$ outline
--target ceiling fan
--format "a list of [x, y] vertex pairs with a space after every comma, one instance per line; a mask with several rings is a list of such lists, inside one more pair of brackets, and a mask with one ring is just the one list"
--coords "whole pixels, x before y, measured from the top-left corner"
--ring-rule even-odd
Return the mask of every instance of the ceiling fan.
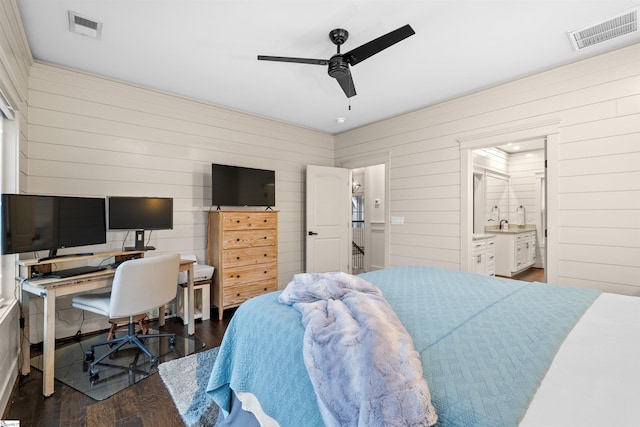
[[354, 86], [349, 67], [355, 65], [368, 58], [416, 33], [409, 24], [397, 29], [368, 42], [344, 54], [340, 53], [340, 47], [348, 38], [349, 34], [347, 30], [343, 29], [335, 29], [329, 32], [329, 39], [337, 46], [337, 53], [327, 60], [323, 59], [315, 59], [290, 57], [270, 56], [258, 55], [257, 59], [262, 60], [320, 65], [328, 65], [328, 73], [331, 77], [335, 78], [348, 98], [357, 94]]

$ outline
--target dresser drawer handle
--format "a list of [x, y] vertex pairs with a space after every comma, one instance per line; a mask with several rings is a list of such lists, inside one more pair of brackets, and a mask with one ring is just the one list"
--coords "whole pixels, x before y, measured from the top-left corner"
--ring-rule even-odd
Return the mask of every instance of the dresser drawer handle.
[[265, 257], [267, 257], [269, 255], [265, 253], [264, 256]]
[[236, 241], [239, 242], [240, 240], [241, 239], [237, 238]]
[[240, 260], [240, 257], [238, 256], [235, 258], [238, 260]]
[[263, 222], [266, 223], [267, 221], [267, 219], [264, 219]]
[[240, 278], [240, 275], [237, 275], [236, 278]]
[[267, 288], [266, 287], [262, 290], [267, 291]]
[[264, 236], [265, 241], [268, 237], [266, 236]]
[[239, 298], [241, 294], [239, 293], [237, 293], [237, 295]]
[[267, 271], [264, 271], [264, 274], [267, 274]]
[[240, 223], [240, 220], [236, 220], [236, 223]]

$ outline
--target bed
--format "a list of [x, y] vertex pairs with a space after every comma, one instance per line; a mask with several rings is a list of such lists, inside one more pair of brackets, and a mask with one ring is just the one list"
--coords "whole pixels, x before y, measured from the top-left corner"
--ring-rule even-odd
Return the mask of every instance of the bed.
[[[534, 427], [608, 425], [639, 426], [640, 407], [636, 402], [640, 389], [640, 298], [601, 293], [594, 290], [497, 278], [425, 266], [407, 266], [390, 268], [360, 275], [379, 289], [413, 339], [438, 417], [437, 426], [511, 426]], [[303, 327], [300, 312], [278, 301], [280, 291], [251, 299], [239, 307], [228, 327], [206, 391], [221, 408], [220, 425], [248, 425], [247, 418], [261, 426], [324, 426], [313, 387], [303, 360]]]

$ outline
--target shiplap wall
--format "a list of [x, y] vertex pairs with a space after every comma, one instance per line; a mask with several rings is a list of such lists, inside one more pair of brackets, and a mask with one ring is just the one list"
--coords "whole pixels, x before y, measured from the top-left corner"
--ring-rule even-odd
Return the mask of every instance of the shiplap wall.
[[498, 173], [508, 175], [509, 171], [509, 154], [501, 150], [494, 147], [489, 147], [473, 150], [473, 167], [482, 170], [488, 170], [498, 172]]
[[461, 199], [461, 153], [458, 142], [464, 136], [502, 128], [511, 128], [542, 120], [559, 119], [559, 133], [546, 147], [555, 164], [550, 165], [547, 178], [557, 189], [550, 195], [558, 209], [549, 212], [555, 228], [549, 229], [549, 245], [554, 245], [550, 282], [594, 288], [640, 296], [640, 43], [631, 46], [367, 126], [336, 136], [336, 160], [338, 164], [360, 156], [390, 153], [390, 215], [405, 217], [405, 225], [391, 225], [390, 265], [422, 264], [461, 269], [461, 206], [467, 205]]
[[[28, 188], [30, 193], [65, 194], [88, 196], [130, 195], [174, 197], [174, 230], [154, 232], [157, 252], [170, 251], [196, 254], [199, 260], [204, 260], [206, 244], [206, 213], [210, 208], [210, 166], [213, 162], [275, 169], [277, 182], [276, 207], [280, 212], [280, 270], [283, 283], [302, 268], [304, 201], [304, 174], [307, 164], [333, 165], [333, 141], [331, 136], [165, 94], [143, 89], [53, 66], [36, 63], [32, 69], [29, 88], [29, 159]], [[120, 247], [122, 233], [108, 232], [112, 248]]]
[[[0, 89], [15, 111], [15, 117], [13, 121], [5, 120], [0, 128], [0, 141], [2, 145], [0, 157], [1, 166], [0, 171], [2, 178], [1, 188], [2, 192], [14, 192], [26, 189], [26, 180], [23, 188], [19, 187], [20, 183], [18, 178], [20, 167], [19, 160], [20, 144], [26, 145], [26, 101], [28, 94], [28, 72], [31, 62], [31, 55], [25, 38], [21, 31], [19, 16], [15, 2], [10, 0], [0, 0]], [[15, 286], [15, 255], [0, 256], [2, 265], [0, 272], [2, 283], [0, 287], [0, 297], [13, 298]]]
[[[15, 111], [15, 121], [6, 121], [1, 125], [0, 140], [2, 147], [0, 157], [0, 174], [2, 181], [2, 191], [18, 191], [18, 155], [20, 142], [26, 142], [26, 119], [25, 115], [28, 86], [28, 72], [31, 62], [31, 55], [22, 30], [18, 10], [14, 0], [0, 0], [0, 89], [9, 100]], [[20, 347], [19, 306], [13, 299], [17, 294], [15, 277], [16, 273], [16, 255], [5, 255], [0, 257], [0, 298], [5, 298], [5, 302], [0, 307], [0, 413], [4, 414], [5, 408], [10, 400], [12, 390], [18, 375], [18, 364]]]
[[[206, 262], [207, 213], [211, 208], [211, 162], [251, 167], [274, 169], [276, 173], [276, 207], [279, 212], [279, 286], [284, 287], [294, 274], [304, 270], [304, 188], [306, 164], [333, 166], [333, 137], [329, 135], [94, 76], [42, 63], [35, 63], [31, 69], [29, 81], [29, 100], [28, 149], [25, 153], [28, 166], [28, 193], [85, 196], [161, 196], [174, 198], [174, 229], [153, 232], [150, 244], [158, 249], [149, 256], [166, 252], [196, 255], [199, 262]], [[66, 336], [74, 334], [80, 321], [78, 313], [68, 309], [68, 302], [59, 301], [58, 315], [61, 320], [57, 335]], [[89, 250], [120, 249], [125, 232], [108, 232], [108, 243]], [[130, 235], [126, 245], [132, 245], [134, 237]]]

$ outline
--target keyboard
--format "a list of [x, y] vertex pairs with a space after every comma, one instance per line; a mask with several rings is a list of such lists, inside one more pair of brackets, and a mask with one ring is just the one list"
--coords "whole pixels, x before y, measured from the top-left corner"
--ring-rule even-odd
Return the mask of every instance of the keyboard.
[[59, 277], [60, 278], [64, 278], [76, 276], [86, 274], [93, 273], [101, 271], [106, 270], [107, 267], [103, 266], [82, 266], [78, 267], [54, 271], [50, 273], [46, 274], [46, 277], [53, 278]]

